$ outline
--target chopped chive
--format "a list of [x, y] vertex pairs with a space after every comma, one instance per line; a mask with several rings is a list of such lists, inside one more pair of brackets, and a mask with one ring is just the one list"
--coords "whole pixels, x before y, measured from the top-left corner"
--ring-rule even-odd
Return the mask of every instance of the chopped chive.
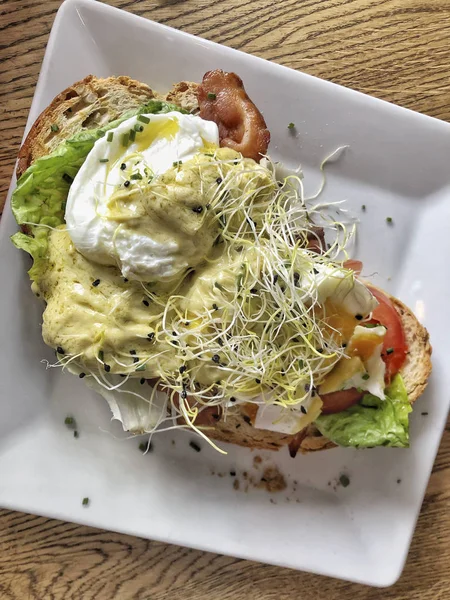
[[96, 279], [92, 284], [93, 287], [97, 287], [100, 283], [100, 279]]
[[368, 380], [370, 377], [371, 376], [367, 373], [366, 373], [362, 375], [362, 379], [364, 380]]
[[123, 147], [127, 147], [129, 142], [129, 134], [127, 133], [125, 133], [121, 135], [121, 144]]
[[143, 115], [138, 115], [137, 120], [146, 124], [148, 124], [150, 122], [150, 118], [147, 117]]
[[146, 365], [144, 364], [142, 365], [141, 365], [134, 370], [136, 371], [145, 371], [146, 369]]
[[59, 128], [57, 124], [52, 124], [51, 127], [51, 131], [55, 132], [59, 131]]
[[69, 427], [75, 426], [75, 421], [74, 417], [70, 416], [67, 416], [64, 421], [64, 424]]
[[82, 505], [84, 506], [88, 506], [90, 501], [88, 497], [84, 497], [82, 500]]
[[395, 350], [391, 347], [386, 349], [386, 354], [388, 354], [388, 355], [393, 353], [394, 351]]
[[107, 142], [111, 142], [113, 141], [114, 133], [111, 131], [107, 133]]
[[292, 122], [291, 121], [288, 125], [288, 129], [290, 129], [291, 130], [295, 128], [295, 124]]
[[214, 287], [215, 287], [221, 291], [226, 291], [224, 287], [219, 283], [218, 282], [214, 282]]
[[99, 159], [100, 164], [101, 163], [105, 163], [109, 162], [109, 159], [107, 158], [101, 158], [103, 159]]
[[136, 133], [135, 129], [131, 129], [129, 132], [129, 138], [130, 142], [134, 142], [135, 141]]
[[341, 485], [345, 488], [346, 487], [350, 484], [350, 481], [349, 477], [345, 474], [341, 474], [339, 478], [339, 481]]
[[209, 92], [207, 95], [207, 98], [211, 100], [215, 100], [216, 98], [216, 94], [214, 93]]
[[139, 173], [134, 173], [136, 174], [132, 174], [130, 178], [132, 180], [142, 180], [142, 175]]
[[104, 354], [103, 350], [101, 350], [98, 352], [98, 356], [99, 360], [103, 362], [104, 358]]
[[143, 126], [136, 123], [134, 126], [134, 131], [137, 132], [142, 132], [144, 128], [143, 127]]
[[393, 221], [392, 217], [388, 217], [387, 216], [386, 221], [388, 224], [392, 224], [393, 222]]
[[182, 165], [182, 161], [180, 160], [178, 161], [174, 161], [173, 163], [173, 167], [176, 167]]
[[73, 182], [73, 178], [69, 175], [66, 173], [64, 173], [62, 177], [64, 181], [65, 181], [70, 184]]
[[79, 434], [77, 430], [76, 429], [73, 433], [73, 437], [76, 438], [80, 437], [79, 436]]
[[361, 208], [363, 210], [361, 211], [366, 211], [366, 206], [364, 203]]

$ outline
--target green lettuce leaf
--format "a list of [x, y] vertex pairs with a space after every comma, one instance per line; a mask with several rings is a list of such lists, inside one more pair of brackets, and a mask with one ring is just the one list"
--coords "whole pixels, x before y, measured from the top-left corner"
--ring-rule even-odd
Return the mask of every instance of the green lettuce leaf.
[[105, 135], [108, 130], [115, 127], [124, 120], [136, 114], [151, 113], [155, 114], [173, 111], [186, 112], [181, 108], [166, 102], [153, 99], [137, 109], [128, 111], [119, 119], [97, 129], [82, 131], [73, 137], [62, 142], [53, 153], [35, 160], [20, 178], [11, 199], [11, 208], [18, 224], [24, 226], [21, 231], [13, 235], [11, 239], [16, 246], [30, 254], [33, 259], [33, 265], [29, 271], [30, 279], [35, 280], [46, 266], [47, 241], [49, 229], [61, 225], [64, 221], [65, 205], [71, 183], [97, 140]]
[[339, 413], [327, 415], [322, 415], [314, 422], [322, 434], [340, 446], [348, 446], [360, 448], [365, 448], [378, 446], [409, 447], [409, 427], [408, 416], [412, 409], [401, 375], [397, 374], [390, 385], [386, 390], [386, 399], [382, 400], [369, 394], [365, 395], [361, 403]]

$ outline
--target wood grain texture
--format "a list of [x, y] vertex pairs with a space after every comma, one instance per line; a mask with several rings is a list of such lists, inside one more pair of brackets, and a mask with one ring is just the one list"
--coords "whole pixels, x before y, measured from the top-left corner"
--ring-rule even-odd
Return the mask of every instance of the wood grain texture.
[[[307, 600], [449, 600], [450, 591], [450, 428], [447, 424], [404, 573], [396, 585], [384, 592], [358, 585], [172, 546], [9, 511], [0, 511], [0, 598], [19, 600], [123, 599], [222, 600], [235, 599], [282, 600], [290, 598]], [[450, 120], [450, 0], [259, 0], [114, 0], [109, 3], [174, 27], [353, 88], [445, 120]], [[5, 196], [27, 117], [49, 33], [60, 0], [1, 0], [0, 5], [0, 207]]]

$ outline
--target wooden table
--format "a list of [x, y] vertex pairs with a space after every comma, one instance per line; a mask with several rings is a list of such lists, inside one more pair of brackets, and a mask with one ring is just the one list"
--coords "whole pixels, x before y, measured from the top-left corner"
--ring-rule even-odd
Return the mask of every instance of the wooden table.
[[[9, 511], [0, 511], [0, 599], [150, 599], [197, 600], [231, 599], [372, 600], [449, 600], [450, 593], [450, 428], [447, 424], [404, 573], [396, 585], [384, 592], [358, 585], [163, 544]], [[142, 1], [112, 0], [111, 4], [171, 26], [353, 88], [445, 120], [450, 120], [450, 0], [146, 0]], [[59, 0], [1, 0], [0, 5], [0, 94], [1, 98], [0, 207], [4, 200], [27, 117], [45, 48]]]

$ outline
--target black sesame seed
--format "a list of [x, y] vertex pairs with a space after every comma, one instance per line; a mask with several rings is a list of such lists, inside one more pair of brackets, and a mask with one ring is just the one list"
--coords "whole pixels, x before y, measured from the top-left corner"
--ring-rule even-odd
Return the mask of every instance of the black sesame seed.
[[314, 275], [315, 273], [316, 275], [320, 272], [315, 268], [313, 268]]
[[87, 375], [83, 372], [82, 371], [79, 375], [80, 380], [81, 379], [85, 377]]
[[144, 305], [148, 307], [149, 305], [149, 304], [148, 300], [145, 299], [142, 301]]
[[187, 395], [187, 393], [185, 389], [182, 390], [180, 395], [182, 399], [186, 399]]
[[236, 471], [232, 470], [230, 472], [230, 476], [233, 477], [237, 476], [236, 475]]
[[355, 317], [357, 320], [362, 320], [363, 318], [363, 316], [359, 314], [356, 314]]
[[148, 334], [147, 333], [147, 337], [149, 341], [153, 341], [154, 337], [154, 333], [152, 332]]
[[129, 187], [130, 185], [130, 181], [128, 180], [127, 179], [124, 183], [124, 187]]
[[203, 210], [203, 206], [197, 206], [192, 209], [193, 211], [194, 212], [198, 214], [202, 213]]
[[194, 441], [190, 441], [189, 446], [194, 450], [197, 452], [199, 452], [201, 451], [201, 447], [195, 442]]
[[140, 384], [142, 385], [144, 384], [146, 380], [145, 378], [141, 378], [140, 380]]
[[243, 417], [244, 421], [248, 424], [251, 424], [251, 420], [249, 416], [248, 415], [244, 415]]
[[129, 281], [127, 280], [129, 279], [125, 278], [122, 280], [126, 283]]
[[96, 279], [92, 284], [93, 287], [97, 287], [100, 283], [100, 279]]
[[301, 404], [300, 409], [303, 414], [307, 414], [307, 412], [306, 408], [302, 405]]
[[260, 384], [261, 382], [262, 381], [258, 378], [256, 378], [255, 381], [257, 384]]
[[120, 165], [120, 169], [123, 170], [127, 169], [126, 168], [126, 164], [124, 163], [123, 163]]
[[136, 350], [130, 350], [129, 352], [131, 353], [129, 354], [133, 356], [136, 355]]
[[273, 284], [276, 284], [278, 280], [278, 274], [275, 274], [273, 278]]
[[64, 349], [60, 346], [58, 346], [57, 349], [57, 353], [64, 355], [65, 354]]
[[184, 365], [182, 365], [179, 369], [180, 374], [184, 373], [187, 369], [188, 368]]
[[221, 184], [223, 180], [221, 180], [223, 179], [219, 177], [216, 179], [216, 183], [219, 184]]
[[229, 401], [233, 403], [237, 400], [236, 399], [235, 397], [230, 397]]
[[311, 385], [309, 384], [305, 384], [304, 388], [306, 392], [309, 392], [311, 388]]
[[218, 310], [218, 306], [215, 302], [212, 306], [213, 310], [217, 311]]
[[220, 362], [220, 356], [217, 354], [213, 355], [212, 358], [213, 362], [218, 363]]
[[110, 372], [111, 368], [110, 365], [106, 364], [104, 364], [104, 369], [106, 372]]

